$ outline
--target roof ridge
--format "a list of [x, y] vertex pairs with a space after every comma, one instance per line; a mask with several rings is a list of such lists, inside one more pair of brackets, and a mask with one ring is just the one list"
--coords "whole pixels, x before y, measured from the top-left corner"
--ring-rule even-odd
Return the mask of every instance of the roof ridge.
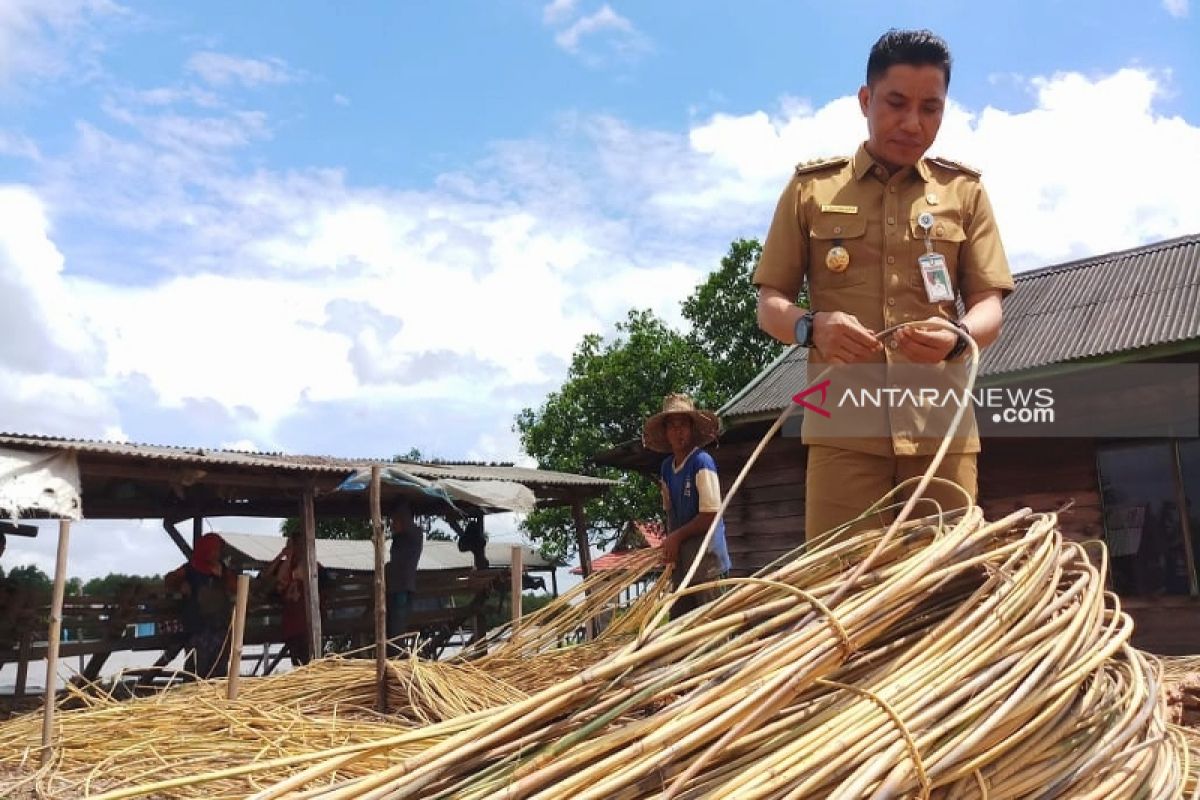
[[1128, 257], [1132, 257], [1191, 244], [1200, 244], [1200, 232], [1160, 241], [1138, 245], [1127, 249], [1094, 255], [1055, 264], [1047, 265], [1017, 273], [1013, 276], [1016, 283], [1061, 272], [1087, 268]]
[[729, 400], [716, 410], [717, 417], [723, 416], [725, 410], [733, 405], [744, 396], [757, 387], [760, 382], [766, 379], [782, 361], [786, 359], [794, 349], [798, 348], [799, 344], [786, 345], [778, 356], [769, 364], [762, 368], [755, 378], [740, 390]]

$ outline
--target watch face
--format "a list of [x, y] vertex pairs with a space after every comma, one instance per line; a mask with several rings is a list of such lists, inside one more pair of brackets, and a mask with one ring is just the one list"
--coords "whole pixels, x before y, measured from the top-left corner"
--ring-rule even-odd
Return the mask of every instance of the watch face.
[[812, 342], [812, 316], [809, 314], [804, 314], [797, 323], [796, 330], [797, 343], [802, 346], [807, 347], [811, 346]]

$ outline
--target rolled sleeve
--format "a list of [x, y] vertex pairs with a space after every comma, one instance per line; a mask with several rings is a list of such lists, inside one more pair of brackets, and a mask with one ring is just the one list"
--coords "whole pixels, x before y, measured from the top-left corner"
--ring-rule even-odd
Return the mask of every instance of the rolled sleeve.
[[698, 496], [699, 513], [714, 513], [719, 510], [721, 502], [721, 494], [718, 474], [714, 471], [706, 468], [696, 471], [695, 480]]
[[806, 271], [807, 239], [803, 217], [802, 184], [794, 177], [789, 183], [779, 200], [773, 218], [752, 282], [759, 287], [765, 286], [778, 290], [792, 301], [798, 297], [802, 288]]
[[959, 264], [960, 286], [963, 295], [968, 296], [988, 290], [1000, 290], [1005, 297], [1013, 291], [1014, 283], [989, 198], [982, 185], [978, 185], [978, 190], [966, 233], [966, 239], [960, 249]]

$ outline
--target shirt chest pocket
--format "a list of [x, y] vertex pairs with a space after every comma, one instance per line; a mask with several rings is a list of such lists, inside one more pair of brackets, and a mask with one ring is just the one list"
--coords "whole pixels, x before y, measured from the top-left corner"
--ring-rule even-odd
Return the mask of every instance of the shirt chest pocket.
[[878, 264], [878, 257], [872, 259], [867, 240], [867, 219], [861, 214], [845, 215], [825, 213], [817, 215], [810, 225], [809, 238], [809, 261], [808, 280], [814, 288], [842, 288], [866, 282], [871, 263]]

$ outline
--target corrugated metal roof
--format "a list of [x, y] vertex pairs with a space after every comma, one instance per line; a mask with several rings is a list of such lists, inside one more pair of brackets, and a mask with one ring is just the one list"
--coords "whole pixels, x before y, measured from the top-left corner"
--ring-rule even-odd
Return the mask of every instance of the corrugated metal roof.
[[0, 433], [0, 447], [13, 447], [22, 449], [73, 450], [79, 452], [142, 460], [165, 461], [180, 463], [342, 475], [376, 463], [401, 467], [412, 474], [425, 479], [452, 478], [463, 480], [503, 480], [542, 486], [588, 486], [601, 487], [615, 485], [614, 481], [588, 476], [507, 465], [460, 463], [437, 463], [397, 462], [372, 459], [349, 459], [326, 456], [296, 455], [102, 441], [13, 433]]
[[[1200, 233], [1145, 246], [1025, 272], [1015, 275], [1016, 291], [1004, 300], [1004, 330], [1000, 340], [984, 352], [980, 368], [981, 377], [1024, 371], [1054, 364], [1118, 354], [1145, 348], [1200, 339]], [[782, 410], [804, 386], [808, 351], [793, 346], [718, 411], [728, 422]]]
[[[374, 546], [372, 541], [317, 539], [316, 543], [317, 563], [326, 568], [339, 570], [374, 571]], [[418, 569], [422, 571], [473, 568], [473, 554], [460, 552], [454, 542], [427, 540], [424, 544]], [[283, 537], [223, 532], [217, 534], [229, 545], [253, 561], [268, 563], [278, 555], [287, 540]], [[511, 565], [511, 550], [513, 543], [489, 540], [484, 553], [492, 567], [507, 567]], [[538, 569], [554, 566], [528, 545], [521, 545], [523, 550], [523, 562], [526, 567]]]

